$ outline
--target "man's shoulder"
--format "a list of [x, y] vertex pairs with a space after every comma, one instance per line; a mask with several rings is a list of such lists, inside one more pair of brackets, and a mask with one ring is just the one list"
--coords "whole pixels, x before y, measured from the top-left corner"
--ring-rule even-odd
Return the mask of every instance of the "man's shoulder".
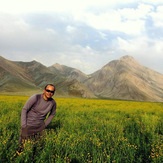
[[53, 107], [55, 108], [56, 106], [56, 101], [52, 98], [50, 98], [47, 102]]
[[41, 94], [35, 94], [30, 97], [41, 97], [43, 95]]
[[42, 95], [40, 94], [35, 94], [33, 95], [29, 98], [37, 100], [41, 98]]
[[52, 97], [50, 101], [54, 104], [52, 105], [56, 105], [56, 102]]
[[35, 96], [41, 98], [42, 96], [42, 94], [35, 94]]

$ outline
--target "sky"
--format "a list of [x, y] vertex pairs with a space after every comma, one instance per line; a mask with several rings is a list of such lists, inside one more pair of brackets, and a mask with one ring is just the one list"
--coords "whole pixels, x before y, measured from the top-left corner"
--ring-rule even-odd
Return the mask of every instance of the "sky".
[[100, 69], [112, 60], [116, 60], [125, 55], [133, 56], [140, 64], [163, 74], [163, 0], [91, 0], [11, 0], [0, 0], [0, 55], [5, 58], [14, 61], [22, 61], [27, 62], [35, 60], [48, 67], [56, 63], [75, 68], [87, 74], [90, 74]]

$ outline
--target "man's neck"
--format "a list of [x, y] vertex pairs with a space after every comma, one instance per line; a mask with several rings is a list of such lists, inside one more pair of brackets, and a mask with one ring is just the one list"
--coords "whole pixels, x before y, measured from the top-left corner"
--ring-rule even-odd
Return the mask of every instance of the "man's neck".
[[45, 101], [48, 101], [49, 100], [45, 95], [44, 93], [43, 96], [43, 97]]

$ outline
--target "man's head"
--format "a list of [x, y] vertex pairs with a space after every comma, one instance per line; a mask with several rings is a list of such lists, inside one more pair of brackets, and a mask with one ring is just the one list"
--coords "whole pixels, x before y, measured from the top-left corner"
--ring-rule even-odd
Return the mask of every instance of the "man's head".
[[52, 84], [47, 84], [44, 89], [44, 93], [43, 96], [44, 94], [44, 99], [47, 100], [51, 98], [52, 98], [53, 94], [54, 96], [55, 90], [55, 86]]

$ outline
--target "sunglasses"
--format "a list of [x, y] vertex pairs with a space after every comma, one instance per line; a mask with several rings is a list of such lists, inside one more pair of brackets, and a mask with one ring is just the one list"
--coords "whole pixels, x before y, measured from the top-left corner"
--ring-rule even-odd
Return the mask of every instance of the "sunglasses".
[[54, 94], [54, 91], [53, 91], [46, 89], [46, 92], [49, 92]]

